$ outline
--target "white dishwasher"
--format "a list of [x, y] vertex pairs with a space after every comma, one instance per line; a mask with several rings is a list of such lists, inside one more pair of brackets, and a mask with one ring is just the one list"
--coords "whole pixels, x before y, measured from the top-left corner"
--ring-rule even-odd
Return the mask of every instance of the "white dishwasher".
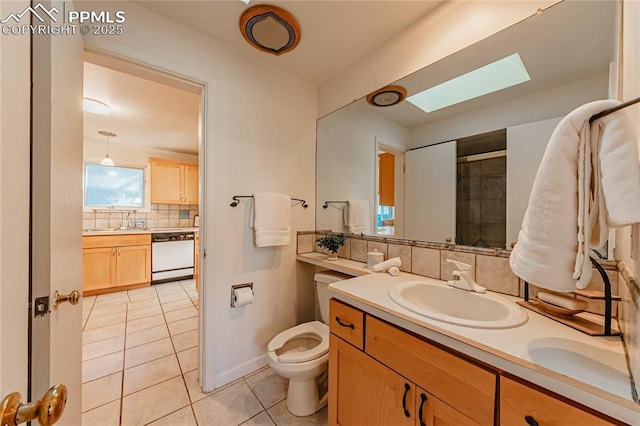
[[162, 232], [162, 233], [152, 233], [152, 270], [151, 283], [155, 284], [183, 279], [188, 279], [193, 278], [194, 272], [194, 232]]

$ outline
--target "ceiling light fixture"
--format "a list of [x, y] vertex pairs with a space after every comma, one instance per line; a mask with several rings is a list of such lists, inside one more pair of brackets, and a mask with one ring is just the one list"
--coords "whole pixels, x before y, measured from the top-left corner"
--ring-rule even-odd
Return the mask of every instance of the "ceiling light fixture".
[[105, 103], [89, 98], [83, 98], [83, 111], [102, 115], [106, 115], [110, 114], [110, 110], [109, 106]]
[[509, 56], [452, 79], [407, 98], [407, 101], [428, 113], [491, 93], [511, 87], [531, 80], [529, 75], [518, 53]]
[[279, 56], [292, 50], [297, 46], [301, 38], [301, 32], [297, 21], [289, 12], [281, 8], [270, 5], [256, 5], [245, 10], [240, 17], [239, 26], [241, 32], [246, 41], [254, 47], [261, 51]]
[[117, 137], [117, 134], [116, 134], [112, 132], [102, 130], [102, 131], [97, 132], [102, 136], [106, 136], [107, 140], [106, 153], [102, 160], [101, 160], [100, 164], [106, 166], [115, 166], [115, 164], [109, 155], [109, 138], [112, 137]]
[[394, 85], [390, 85], [382, 88], [373, 92], [367, 96], [367, 102], [373, 106], [382, 107], [386, 107], [395, 105], [403, 101], [406, 97], [407, 93], [405, 88], [401, 86]]

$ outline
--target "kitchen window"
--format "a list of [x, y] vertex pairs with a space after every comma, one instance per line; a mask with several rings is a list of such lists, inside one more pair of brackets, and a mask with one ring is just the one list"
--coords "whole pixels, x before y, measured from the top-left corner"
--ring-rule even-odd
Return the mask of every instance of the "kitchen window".
[[109, 166], [87, 163], [85, 169], [85, 195], [85, 208], [92, 208], [144, 209], [145, 205], [145, 168]]

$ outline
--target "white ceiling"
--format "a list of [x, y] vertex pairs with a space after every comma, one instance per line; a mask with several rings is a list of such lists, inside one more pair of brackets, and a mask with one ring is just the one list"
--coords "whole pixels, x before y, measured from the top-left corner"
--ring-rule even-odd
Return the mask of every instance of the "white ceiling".
[[370, 110], [410, 129], [484, 107], [598, 74], [608, 72], [610, 62], [614, 60], [616, 1], [565, 1], [545, 10], [542, 15], [532, 17], [416, 72], [396, 82], [406, 88], [409, 96], [517, 52], [521, 57], [531, 77], [531, 81], [427, 114], [409, 102], [403, 102], [394, 106], [383, 108], [367, 105], [365, 98], [358, 101]]
[[[257, 50], [249, 45], [241, 35], [238, 24], [241, 13], [257, 1], [247, 6], [239, 0], [221, 1], [145, 1], [136, 2], [141, 6], [210, 36], [238, 50], [313, 82], [320, 83], [337, 73], [355, 60], [439, 6], [442, 1], [315, 1], [305, 0], [268, 2], [291, 12], [297, 19], [302, 33], [301, 41], [294, 51], [277, 57]], [[111, 108], [111, 115], [84, 114], [84, 140], [105, 142], [105, 138], [97, 134], [101, 129], [118, 134], [110, 143], [194, 154], [198, 153], [198, 121], [199, 95], [192, 90], [184, 91], [159, 82], [111, 69], [108, 61], [94, 56], [85, 64], [84, 96], [106, 102]]]
[[110, 143], [116, 144], [192, 154], [198, 154], [198, 129], [200, 98], [199, 94], [179, 89], [154, 81], [97, 65], [85, 61], [84, 68], [84, 97], [95, 99], [107, 104], [112, 111], [109, 115], [101, 115], [85, 112], [83, 126], [85, 140], [105, 142], [106, 138], [97, 133], [101, 130], [112, 131], [118, 136], [110, 139]]
[[279, 0], [265, 2], [289, 11], [298, 21], [301, 32], [301, 41], [293, 51], [280, 56], [258, 51], [244, 40], [239, 29], [239, 18], [244, 10], [262, 2], [254, 0], [247, 6], [241, 0], [213, 1], [163, 1], [145, 0], [136, 2], [146, 8], [212, 37], [238, 50], [268, 62], [291, 73], [313, 82], [322, 83], [362, 56], [439, 6], [444, 1], [426, 0], [353, 0], [349, 1], [315, 0]]
[[[572, 80], [606, 71], [613, 54], [614, 36], [611, 25], [614, 19], [615, 2], [581, 2], [562, 2], [547, 10], [540, 16], [531, 18], [400, 80], [410, 95], [518, 51], [533, 79], [529, 82], [428, 114], [422, 112], [408, 102], [386, 108], [368, 107], [410, 129], [415, 127], [546, 88], [568, 83]], [[289, 10], [298, 19], [302, 33], [301, 42], [294, 51], [278, 57], [254, 49], [243, 39], [238, 28], [239, 15], [248, 7], [238, 0], [228, 1], [141, 1], [140, 5], [209, 35], [235, 48], [311, 81], [322, 82], [440, 4], [434, 1], [275, 1], [270, 3]], [[191, 88], [177, 89], [156, 78], [151, 80], [95, 65], [100, 60], [93, 60], [85, 65], [85, 96], [106, 102], [113, 110], [108, 117], [85, 113], [85, 139], [104, 141], [97, 131], [106, 130], [119, 134], [111, 142], [193, 154], [198, 152], [197, 134], [198, 130], [199, 95]]]

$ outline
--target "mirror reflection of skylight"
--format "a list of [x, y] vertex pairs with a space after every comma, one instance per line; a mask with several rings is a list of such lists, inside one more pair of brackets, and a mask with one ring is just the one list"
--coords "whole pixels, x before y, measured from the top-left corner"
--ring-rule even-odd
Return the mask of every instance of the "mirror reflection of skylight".
[[428, 113], [513, 86], [531, 80], [529, 75], [518, 53], [509, 56], [452, 79], [407, 98], [409, 102]]

